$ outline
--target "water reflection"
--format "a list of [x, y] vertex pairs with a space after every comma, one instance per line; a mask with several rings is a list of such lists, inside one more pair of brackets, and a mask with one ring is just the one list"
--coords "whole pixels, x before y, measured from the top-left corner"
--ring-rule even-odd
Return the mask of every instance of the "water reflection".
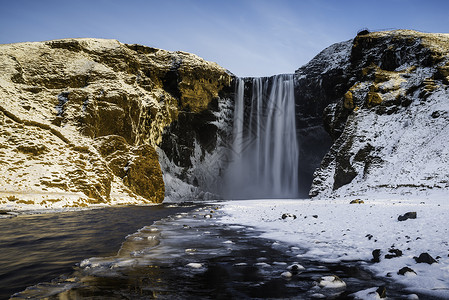
[[95, 210], [34, 215], [22, 215], [18, 217], [9, 219], [0, 219], [0, 299], [5, 299], [14, 293], [41, 282], [49, 281], [65, 273], [72, 273], [74, 265], [87, 257], [115, 255], [126, 235], [134, 233], [139, 229], [171, 214], [186, 211], [193, 208], [183, 207], [148, 206], [144, 207], [123, 207], [99, 209]]
[[[213, 206], [199, 208], [192, 211], [165, 218], [128, 236], [122, 247], [117, 255], [93, 257], [82, 261], [73, 273], [60, 277], [52, 282], [36, 285], [16, 295], [17, 299], [41, 298], [58, 299], [78, 299], [83, 298], [98, 299], [230, 299], [275, 298], [314, 299], [319, 295], [327, 299], [352, 299], [349, 294], [377, 286], [389, 284], [363, 271], [363, 262], [349, 262], [342, 264], [327, 264], [311, 261], [301, 261], [299, 255], [307, 251], [298, 247], [260, 238], [258, 232], [252, 228], [235, 225], [224, 225], [214, 221], [221, 216], [218, 208]], [[337, 275], [348, 284], [342, 289], [326, 289], [319, 286], [318, 281], [321, 276]], [[288, 278], [281, 275], [294, 263], [301, 263], [306, 268]], [[400, 295], [398, 287], [388, 286], [388, 295], [393, 298]]]

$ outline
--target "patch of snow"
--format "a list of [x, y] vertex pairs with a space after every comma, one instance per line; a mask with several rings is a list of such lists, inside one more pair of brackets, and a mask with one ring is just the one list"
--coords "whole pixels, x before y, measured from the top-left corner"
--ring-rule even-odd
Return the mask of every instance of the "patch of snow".
[[185, 266], [196, 269], [202, 268], [204, 266], [200, 263], [190, 263]]
[[[262, 231], [261, 237], [283, 242], [308, 250], [299, 257], [326, 262], [357, 261], [366, 261], [366, 268], [377, 276], [387, 277], [407, 287], [409, 293], [419, 293], [449, 298], [449, 231], [449, 205], [446, 194], [430, 194], [425, 197], [416, 197], [377, 198], [373, 195], [363, 198], [364, 204], [349, 204], [353, 198], [343, 198], [319, 200], [285, 200], [287, 199], [233, 201], [225, 202], [222, 210], [224, 214], [218, 221], [229, 224], [250, 226]], [[424, 252], [428, 253], [439, 262], [431, 265], [416, 262], [413, 258]], [[300, 217], [290, 222], [285, 222], [278, 217], [286, 211], [309, 218]], [[398, 271], [406, 265], [416, 272], [416, 276], [399, 276]], [[403, 256], [388, 259], [384, 257], [391, 248], [402, 250]], [[417, 212], [417, 218], [400, 222], [397, 217], [408, 212]], [[370, 263], [373, 257], [372, 252], [376, 249], [381, 249], [380, 263]], [[317, 214], [318, 218], [310, 217]]]

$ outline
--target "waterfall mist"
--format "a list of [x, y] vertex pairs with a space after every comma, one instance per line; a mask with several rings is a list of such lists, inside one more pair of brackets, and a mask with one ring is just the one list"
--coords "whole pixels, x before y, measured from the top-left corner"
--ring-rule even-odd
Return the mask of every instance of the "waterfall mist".
[[298, 185], [299, 149], [296, 128], [295, 101], [293, 75], [277, 75], [269, 78], [251, 78], [252, 82], [245, 88], [245, 80], [240, 78], [236, 82], [234, 119], [233, 130], [232, 158], [225, 175], [225, 188], [223, 194], [228, 198], [293, 198], [298, 196]]

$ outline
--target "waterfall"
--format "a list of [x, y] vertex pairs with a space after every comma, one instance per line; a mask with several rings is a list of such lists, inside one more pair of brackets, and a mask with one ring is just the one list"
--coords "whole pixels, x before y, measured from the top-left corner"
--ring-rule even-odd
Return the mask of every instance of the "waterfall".
[[225, 190], [224, 195], [230, 198], [290, 198], [298, 196], [298, 158], [299, 154], [296, 130], [294, 89], [293, 75], [278, 75], [270, 78], [253, 78], [245, 91], [245, 80], [240, 78], [236, 81], [232, 155], [232, 159], [225, 175]]

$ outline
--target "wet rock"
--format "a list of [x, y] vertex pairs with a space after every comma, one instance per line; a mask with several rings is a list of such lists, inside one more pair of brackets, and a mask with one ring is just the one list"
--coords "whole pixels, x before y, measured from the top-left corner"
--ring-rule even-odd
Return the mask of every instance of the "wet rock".
[[318, 280], [318, 285], [323, 288], [338, 289], [344, 288], [346, 287], [346, 283], [337, 276], [335, 275], [331, 275], [329, 276], [325, 276], [321, 277], [319, 281]]
[[284, 220], [287, 219], [295, 219], [297, 218], [296, 215], [288, 213], [284, 213], [281, 218]]
[[376, 249], [372, 251], [372, 253], [373, 257], [372, 262], [376, 263], [380, 262], [381, 251], [380, 249]]
[[406, 273], [416, 274], [416, 272], [412, 269], [408, 267], [404, 267], [400, 269], [397, 273], [399, 275], [404, 275], [402, 276], [406, 275]]
[[291, 272], [287, 271], [285, 273], [284, 271], [281, 275], [282, 277], [287, 278], [291, 278], [293, 275]]
[[391, 254], [386, 254], [385, 257], [385, 259], [393, 259], [391, 258], [399, 257], [403, 255], [402, 251], [398, 249], [389, 249], [389, 253]]
[[384, 286], [379, 287], [376, 291], [376, 292], [379, 296], [380, 298], [384, 298], [388, 297], [386, 295], [386, 287]]
[[421, 253], [419, 257], [414, 257], [414, 260], [418, 263], [425, 263], [429, 264], [438, 263], [430, 254], [426, 253]]
[[403, 215], [398, 216], [398, 221], [404, 221], [408, 219], [416, 219], [417, 217], [417, 213], [415, 212], [408, 212]]

